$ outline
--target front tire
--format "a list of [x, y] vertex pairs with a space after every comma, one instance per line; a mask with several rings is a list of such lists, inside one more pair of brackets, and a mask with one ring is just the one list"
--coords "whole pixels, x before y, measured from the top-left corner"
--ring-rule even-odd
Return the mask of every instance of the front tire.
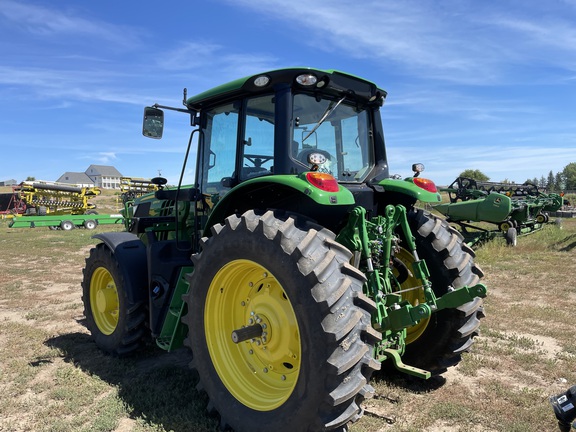
[[[427, 370], [436, 375], [445, 372], [447, 368], [456, 364], [461, 360], [461, 354], [469, 349], [473, 342], [473, 337], [477, 334], [481, 319], [484, 315], [482, 298], [477, 298], [455, 309], [445, 309], [433, 314], [430, 318], [408, 329], [408, 342], [403, 359], [405, 363]], [[449, 287], [457, 288], [476, 285], [484, 274], [474, 262], [475, 253], [464, 243], [462, 235], [444, 220], [420, 209], [409, 211], [408, 217], [412, 232], [416, 239], [418, 256], [425, 261], [431, 275], [430, 280], [435, 295], [439, 297], [448, 292]], [[415, 299], [409, 299], [412, 303]]]
[[110, 249], [105, 244], [101, 243], [91, 250], [84, 269], [82, 286], [83, 292], [84, 314], [86, 318], [86, 325], [97, 345], [102, 351], [117, 356], [125, 356], [140, 348], [145, 338], [146, 332], [145, 320], [146, 321], [145, 307], [143, 303], [135, 303], [129, 300], [128, 292], [130, 281], [125, 279], [122, 275], [118, 261]]
[[[281, 217], [270, 210], [261, 216], [250, 210], [240, 217], [234, 215], [227, 218], [225, 224], [212, 227], [212, 237], [203, 239], [202, 253], [191, 256], [196, 269], [189, 277], [190, 291], [185, 298], [189, 313], [182, 319], [189, 329], [187, 344], [193, 351], [192, 367], [200, 374], [199, 388], [209, 395], [209, 410], [220, 412], [222, 428], [231, 427], [237, 432], [346, 430], [348, 423], [358, 420], [364, 412], [359, 403], [373, 394], [373, 389], [368, 383], [370, 376], [381, 365], [372, 358], [373, 345], [381, 336], [371, 328], [370, 314], [375, 304], [361, 293], [365, 277], [348, 263], [352, 253], [335, 241], [334, 233], [310, 223], [300, 223], [292, 217]], [[261, 333], [238, 343], [232, 341], [232, 331], [253, 325], [258, 322], [262, 327]]]

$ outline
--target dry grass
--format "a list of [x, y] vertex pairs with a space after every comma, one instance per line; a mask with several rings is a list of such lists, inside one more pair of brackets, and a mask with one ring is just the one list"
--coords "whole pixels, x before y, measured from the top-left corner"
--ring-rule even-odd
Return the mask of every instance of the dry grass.
[[[205, 414], [206, 398], [194, 390], [196, 379], [187, 366], [190, 354], [184, 350], [167, 354], [151, 347], [136, 359], [118, 360], [105, 356], [97, 350], [83, 325], [80, 284], [85, 257], [93, 243], [92, 232], [77, 229], [69, 232], [40, 229], [8, 229], [6, 221], [0, 221], [0, 401], [0, 431], [60, 431], [137, 431], [217, 431], [217, 420]], [[502, 238], [485, 245], [476, 253], [485, 273], [490, 296], [485, 301], [486, 317], [473, 351], [465, 355], [461, 364], [447, 373], [444, 378], [425, 382], [396, 374], [374, 382], [378, 397], [368, 403], [370, 412], [351, 428], [352, 432], [403, 431], [555, 431], [556, 423], [547, 398], [576, 383], [576, 345], [571, 317], [576, 305], [576, 220], [566, 220], [562, 231], [550, 225], [542, 231], [520, 239], [516, 248], [506, 247]], [[114, 194], [100, 203], [116, 212]], [[111, 229], [98, 226], [97, 231]]]

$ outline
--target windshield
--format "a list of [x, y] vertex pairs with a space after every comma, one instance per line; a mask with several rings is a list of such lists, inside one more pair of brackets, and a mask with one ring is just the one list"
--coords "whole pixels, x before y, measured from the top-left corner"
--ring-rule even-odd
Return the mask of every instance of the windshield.
[[[374, 165], [370, 133], [369, 113], [364, 109], [350, 104], [342, 99], [318, 99], [313, 96], [305, 94], [295, 94], [293, 108], [294, 120], [292, 148], [291, 154], [294, 159], [302, 165], [303, 171], [311, 169], [315, 161], [319, 171], [331, 174], [339, 181], [346, 182], [362, 182], [368, 174]], [[311, 162], [310, 154], [314, 155]]]

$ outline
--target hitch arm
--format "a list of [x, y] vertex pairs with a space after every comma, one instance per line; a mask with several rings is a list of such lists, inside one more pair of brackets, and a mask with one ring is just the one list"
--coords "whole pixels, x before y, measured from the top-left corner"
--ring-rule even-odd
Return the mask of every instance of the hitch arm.
[[484, 298], [487, 294], [487, 290], [485, 284], [477, 284], [471, 287], [465, 286], [458, 289], [452, 289], [441, 297], [436, 299], [436, 306], [435, 311], [437, 311], [448, 308], [456, 308], [466, 303], [471, 301], [476, 297]]

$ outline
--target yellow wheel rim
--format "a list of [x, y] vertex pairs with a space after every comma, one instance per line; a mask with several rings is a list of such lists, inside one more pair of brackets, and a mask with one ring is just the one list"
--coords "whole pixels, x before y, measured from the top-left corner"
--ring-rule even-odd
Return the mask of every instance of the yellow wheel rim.
[[[409, 344], [417, 340], [423, 333], [428, 325], [430, 319], [429, 317], [421, 320], [413, 326], [407, 328], [406, 344]], [[414, 306], [426, 302], [424, 292], [422, 288], [421, 288], [401, 293], [402, 299], [408, 301]], [[407, 269], [411, 272], [414, 259], [412, 255], [406, 249], [402, 249], [394, 255], [407, 267]], [[418, 286], [421, 286], [422, 282], [411, 273], [408, 278], [401, 284], [400, 290], [403, 290]]]
[[[235, 260], [222, 267], [215, 276], [208, 290], [204, 313], [205, 336], [212, 362], [220, 378], [230, 393], [245, 406], [260, 411], [270, 411], [279, 407], [291, 396], [298, 379], [301, 362], [301, 347], [298, 323], [290, 301], [278, 280], [266, 269], [253, 261], [245, 260]], [[263, 332], [261, 336], [237, 343], [232, 341], [232, 331], [258, 323], [262, 326]]]
[[117, 288], [113, 278], [109, 271], [102, 267], [98, 267], [93, 273], [90, 284], [90, 302], [92, 313], [95, 323], [100, 331], [105, 335], [109, 335], [113, 333], [118, 325], [119, 315], [119, 298]]

